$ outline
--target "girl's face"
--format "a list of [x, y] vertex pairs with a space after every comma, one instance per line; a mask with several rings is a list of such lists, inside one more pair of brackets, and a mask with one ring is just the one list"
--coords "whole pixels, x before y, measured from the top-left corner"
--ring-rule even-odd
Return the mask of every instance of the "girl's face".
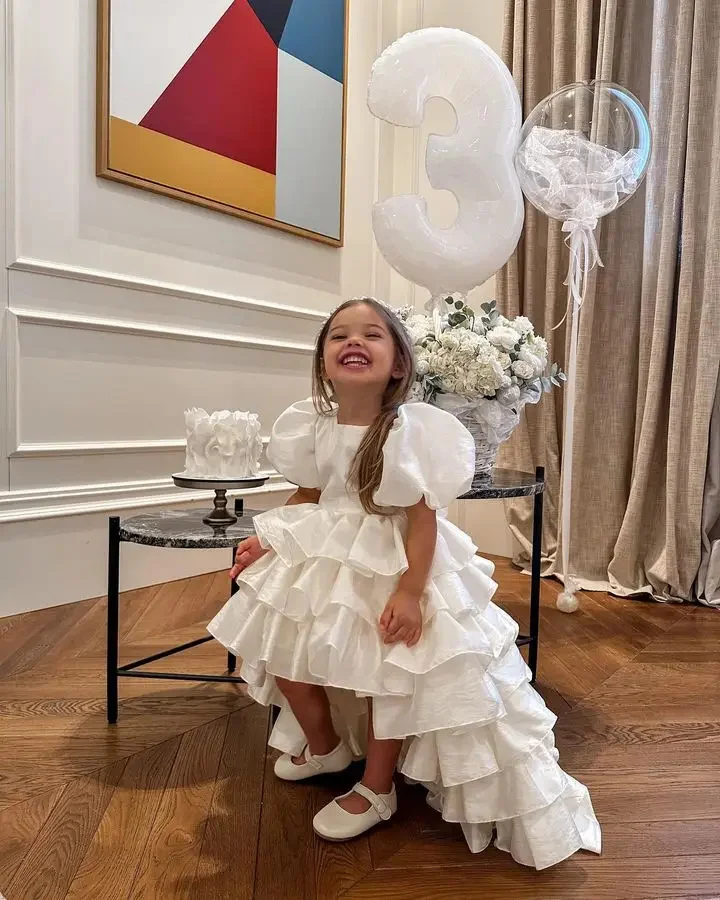
[[398, 364], [394, 342], [386, 324], [378, 313], [369, 304], [359, 303], [342, 310], [333, 319], [323, 347], [323, 361], [325, 374], [336, 393], [348, 387], [376, 389], [381, 396], [391, 379], [402, 377], [403, 373]]

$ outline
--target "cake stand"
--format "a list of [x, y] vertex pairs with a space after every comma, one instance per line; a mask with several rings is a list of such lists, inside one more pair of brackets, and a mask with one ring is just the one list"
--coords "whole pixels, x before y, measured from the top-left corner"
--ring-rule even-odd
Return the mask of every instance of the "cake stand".
[[215, 493], [214, 506], [211, 512], [202, 519], [205, 524], [215, 527], [223, 527], [232, 525], [237, 522], [237, 517], [227, 510], [227, 490], [246, 490], [261, 487], [267, 482], [269, 476], [258, 475], [241, 478], [196, 478], [179, 473], [172, 476], [176, 486], [189, 489], [204, 490], [212, 489]]

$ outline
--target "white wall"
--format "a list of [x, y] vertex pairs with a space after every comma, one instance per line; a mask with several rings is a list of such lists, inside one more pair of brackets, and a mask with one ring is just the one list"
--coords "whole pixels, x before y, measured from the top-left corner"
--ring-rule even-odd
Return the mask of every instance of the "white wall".
[[[394, 4], [365, 0], [351, 3], [348, 100], [346, 246], [338, 250], [186, 204], [95, 178], [95, 0], [2, 0], [7, 55], [0, 68], [6, 80], [0, 124], [7, 132], [0, 148], [6, 190], [5, 257], [8, 268], [0, 282], [0, 358], [7, 371], [0, 400], [0, 616], [104, 594], [107, 515], [191, 501], [191, 494], [173, 488], [169, 475], [183, 466], [183, 411], [188, 405], [258, 410], [267, 428], [284, 405], [308, 393], [310, 348], [325, 312], [350, 295], [376, 291], [377, 261], [369, 219], [380, 173], [381, 131], [366, 109], [365, 92], [371, 64], [384, 43], [397, 37]], [[124, 546], [122, 589], [221, 568], [229, 553], [156, 550]], [[284, 487], [277, 476], [252, 504], [261, 507], [277, 501]]]
[[[345, 248], [339, 250], [95, 178], [95, 0], [0, 0], [0, 23], [6, 38], [0, 46], [0, 71], [6, 83], [0, 94], [0, 166], [5, 177], [0, 180], [0, 230], [7, 269], [0, 281], [0, 409], [0, 616], [104, 594], [107, 516], [189, 502], [191, 496], [174, 488], [169, 476], [183, 465], [183, 409], [190, 405], [255, 409], [268, 426], [281, 407], [307, 392], [310, 344], [326, 311], [348, 296], [369, 292], [404, 303], [425, 298], [391, 271], [373, 247], [370, 212], [375, 198], [404, 190], [429, 189], [422, 177], [423, 136], [375, 122], [366, 109], [365, 94], [370, 65], [379, 51], [403, 32], [427, 25], [446, 25], [468, 29], [499, 49], [503, 0], [351, 0]], [[218, 569], [227, 562], [227, 552], [167, 551], [124, 545], [122, 589]], [[478, 502], [455, 512], [485, 552], [509, 553], [502, 509]], [[279, 502], [285, 487], [277, 477], [251, 503], [260, 508]], [[453, 201], [435, 193], [429, 200], [438, 221], [451, 221]], [[453, 122], [441, 105], [430, 108], [427, 128]]]
[[[427, 200], [430, 218], [440, 227], [449, 226], [455, 218], [457, 206], [454, 197], [448, 192], [433, 190], [428, 183], [424, 165], [426, 140], [429, 133], [449, 133], [455, 128], [455, 116], [449, 105], [443, 101], [433, 100], [428, 103], [423, 128], [414, 130], [394, 129], [392, 178], [379, 184], [382, 198], [392, 193], [421, 193]], [[504, 0], [482, 0], [476, 3], [465, 0], [406, 0], [401, 4], [399, 28], [401, 33], [423, 27], [445, 26], [460, 29], [476, 35], [497, 52], [501, 53]], [[482, 552], [510, 557], [513, 553], [512, 538], [507, 527], [502, 501], [484, 501], [458, 504], [452, 515], [458, 524], [470, 533]], [[429, 292], [410, 283], [396, 273], [381, 267], [378, 272], [379, 287], [398, 305], [414, 305], [420, 309], [427, 299]], [[470, 293], [470, 302], [476, 307], [486, 299], [494, 297], [495, 282], [494, 277]]]

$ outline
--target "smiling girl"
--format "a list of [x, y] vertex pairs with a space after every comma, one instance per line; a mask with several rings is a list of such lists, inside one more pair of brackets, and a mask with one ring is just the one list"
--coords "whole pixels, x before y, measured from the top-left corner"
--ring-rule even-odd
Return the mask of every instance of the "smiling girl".
[[362, 781], [316, 813], [312, 827], [325, 840], [347, 840], [391, 818], [396, 811], [395, 769], [428, 789], [428, 802], [448, 821], [460, 823], [472, 852], [484, 850], [492, 840], [521, 863], [542, 869], [582, 849], [600, 851], [600, 831], [586, 788], [559, 769], [552, 730], [556, 719], [529, 683], [530, 674], [516, 646], [517, 624], [493, 603], [492, 564], [479, 558], [470, 538], [447, 521], [442, 511], [471, 485], [474, 473], [474, 440], [453, 416], [423, 403], [405, 403], [414, 381], [413, 352], [403, 325], [387, 308], [369, 297], [344, 303], [326, 322], [318, 339], [313, 370], [313, 400], [294, 404], [275, 423], [268, 451], [269, 460], [297, 489], [285, 507], [255, 517], [256, 536], [239, 545], [232, 574], [240, 589], [207, 627], [218, 640], [243, 660], [241, 673], [254, 700], [281, 707], [269, 744], [280, 752], [274, 775], [291, 782], [345, 770], [356, 759], [366, 758]]

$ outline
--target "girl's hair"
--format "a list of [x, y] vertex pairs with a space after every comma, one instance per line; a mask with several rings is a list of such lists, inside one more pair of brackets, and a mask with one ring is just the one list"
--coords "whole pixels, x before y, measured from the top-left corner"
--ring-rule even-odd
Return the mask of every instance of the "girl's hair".
[[386, 439], [397, 416], [399, 406], [406, 401], [415, 379], [414, 353], [409, 336], [403, 324], [392, 311], [373, 298], [362, 297], [349, 300], [339, 306], [324, 324], [317, 340], [314, 357], [312, 379], [313, 399], [318, 415], [329, 416], [334, 414], [336, 406], [333, 388], [325, 373], [323, 358], [326, 340], [335, 317], [344, 310], [360, 304], [367, 304], [380, 316], [389, 331], [395, 347], [396, 365], [402, 372], [399, 378], [391, 377], [383, 394], [381, 411], [364, 436], [353, 459], [348, 478], [349, 485], [358, 490], [361, 503], [365, 511], [370, 514], [381, 514], [389, 512], [375, 504], [374, 496], [381, 483], [383, 471], [383, 449]]

